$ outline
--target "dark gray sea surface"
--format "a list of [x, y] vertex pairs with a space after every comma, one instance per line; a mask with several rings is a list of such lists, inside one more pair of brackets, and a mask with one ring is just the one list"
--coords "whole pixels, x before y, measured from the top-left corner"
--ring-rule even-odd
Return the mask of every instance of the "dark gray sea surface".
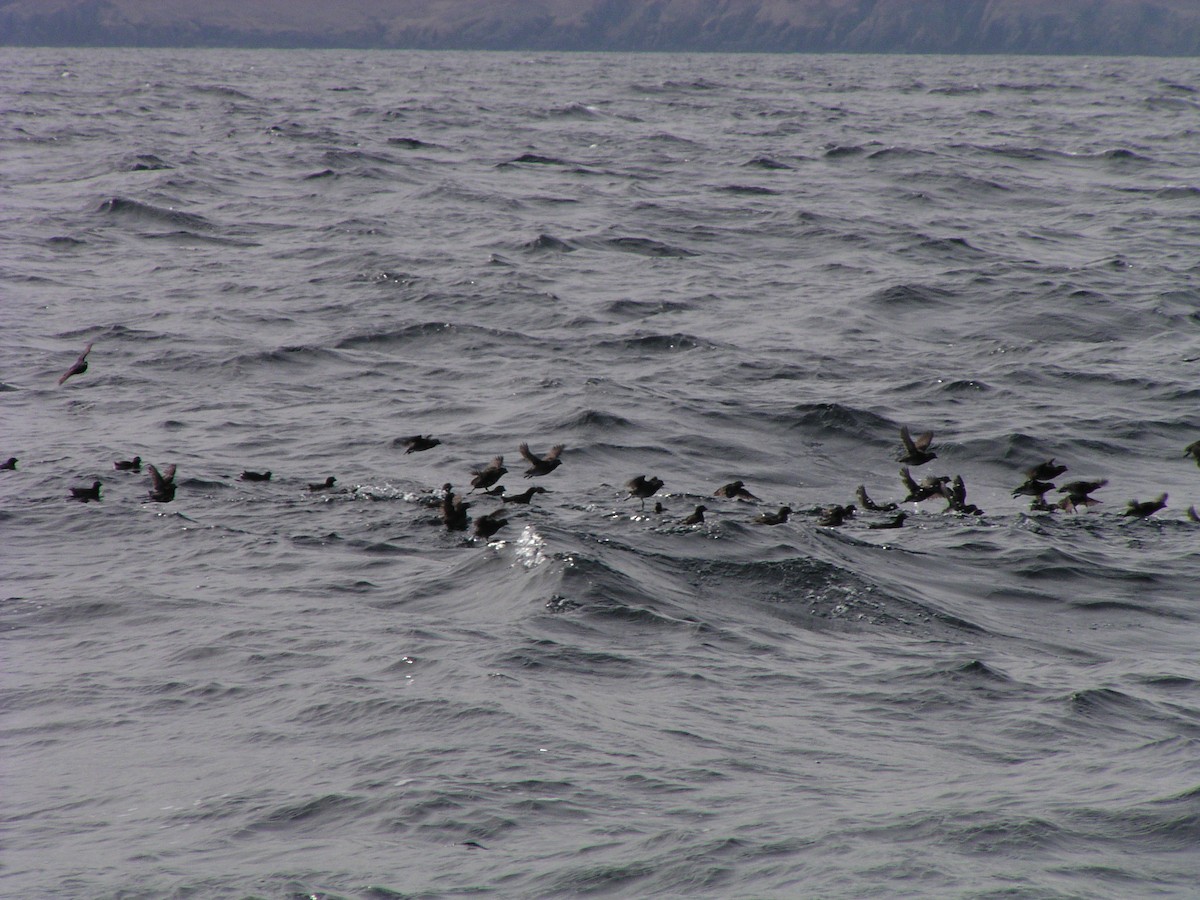
[[[326, 897], [1101, 898], [1198, 897], [1200, 880], [1200, 522], [1200, 467], [1183, 449], [1200, 437], [1200, 60], [488, 54], [3, 49], [0, 62], [0, 459], [19, 458], [0, 478], [3, 848], [0, 894], [24, 898]], [[470, 500], [472, 518], [503, 505], [471, 488], [472, 473], [503, 454], [509, 495], [544, 486], [490, 541], [442, 526], [441, 485]], [[904, 500], [900, 428], [933, 432], [934, 458], [912, 476], [961, 476], [978, 514]], [[1015, 490], [1028, 467], [1052, 457], [1070, 468], [1053, 482], [1107, 479], [1092, 507], [1038, 513]], [[894, 514], [861, 510], [839, 527], [822, 526], [814, 508], [854, 502], [858, 485], [909, 514], [899, 530], [871, 529]], [[519, 443], [566, 446], [558, 469], [526, 481]], [[151, 503], [149, 465], [178, 466], [172, 502]], [[644, 505], [624, 485], [639, 474], [666, 482]], [[1145, 519], [1122, 514], [1165, 492], [1167, 507]], [[712, 496], [738, 478], [761, 502]], [[98, 481], [102, 500], [77, 503], [68, 489]], [[434, 449], [406, 455], [402, 438], [436, 436]], [[775, 527], [751, 521], [786, 504], [794, 515]], [[90, 341], [89, 370], [57, 382]], [[113, 470], [138, 454], [140, 474]], [[704, 524], [680, 524], [700, 504]]]

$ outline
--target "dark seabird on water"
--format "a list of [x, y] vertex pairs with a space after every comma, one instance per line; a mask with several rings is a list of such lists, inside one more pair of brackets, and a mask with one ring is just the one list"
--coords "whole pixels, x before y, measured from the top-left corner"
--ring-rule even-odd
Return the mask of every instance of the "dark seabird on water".
[[1200, 439], [1187, 446], [1184, 450], [1184, 456], [1194, 456], [1198, 466], [1200, 466]]
[[503, 497], [507, 490], [505, 486], [501, 484], [496, 485], [482, 491], [482, 495], [490, 496]]
[[1058, 492], [1068, 495], [1059, 502], [1059, 507], [1065, 510], [1072, 511], [1081, 506], [1089, 507], [1103, 502], [1088, 496], [1108, 483], [1107, 478], [1093, 481], [1076, 481], [1068, 483], [1058, 488]]
[[531, 452], [527, 443], [522, 443], [519, 447], [519, 452], [526, 461], [530, 463], [530, 467], [524, 474], [525, 478], [549, 474], [561, 464], [560, 455], [566, 447], [562, 444], [554, 445], [542, 458]]
[[175, 498], [176, 487], [174, 480], [176, 472], [176, 464], [168, 465], [161, 473], [153, 464], [148, 464], [147, 468], [151, 477], [152, 488], [148, 493], [149, 499], [155, 502], [170, 502]]
[[272, 476], [272, 471], [259, 472], [248, 470], [244, 470], [239, 477], [241, 481], [260, 482], [270, 481]]
[[902, 527], [904, 522], [907, 517], [907, 513], [901, 510], [892, 518], [883, 522], [869, 523], [867, 527], [873, 530], [890, 529], [894, 529]]
[[455, 496], [450, 483], [445, 483], [443, 487], [442, 510], [442, 520], [449, 531], [466, 531], [469, 521], [467, 510], [471, 504], [461, 498]]
[[714, 496], [723, 497], [730, 499], [741, 499], [759, 502], [759, 498], [754, 495], [744, 487], [744, 483], [740, 479], [719, 487], [714, 493]]
[[69, 369], [64, 372], [58, 380], [58, 384], [62, 385], [68, 378], [85, 373], [88, 368], [87, 357], [95, 342], [89, 342], [83, 351]]
[[753, 524], [770, 525], [776, 525], [785, 523], [790, 515], [792, 511], [790, 507], [784, 506], [779, 509], [777, 513], [761, 513], [752, 520]]
[[508, 471], [503, 464], [503, 456], [497, 456], [485, 467], [471, 471], [474, 476], [471, 483], [472, 490], [489, 488], [497, 483]]
[[656, 502], [654, 509], [654, 514], [661, 514], [665, 512], [665, 508], [661, 502]]
[[1200, 523], [1200, 514], [1198, 514], [1194, 505], [1191, 505], [1187, 511], [1187, 516], [1190, 521]]
[[1055, 458], [1050, 459], [1031, 467], [1025, 471], [1027, 482], [1042, 481], [1049, 481], [1057, 477], [1067, 471], [1068, 466], [1055, 463]]
[[933, 496], [944, 496], [944, 484], [949, 481], [949, 476], [927, 476], [919, 484], [912, 478], [908, 468], [904, 467], [900, 471], [902, 481], [908, 493], [902, 502], [911, 502], [918, 503]]
[[681, 521], [681, 525], [688, 526], [692, 526], [704, 523], [704, 514], [707, 509], [705, 505], [697, 505], [693, 513], [688, 516]]
[[1166, 507], [1168, 494], [1164, 492], [1158, 496], [1155, 500], [1138, 502], [1136, 499], [1128, 501], [1128, 508], [1123, 514], [1124, 516], [1142, 518], [1149, 516]]
[[949, 487], [943, 487], [943, 494], [947, 501], [946, 512], [953, 511], [969, 515], [982, 515], [983, 511], [977, 505], [966, 503], [966, 486], [961, 476], [956, 475]]
[[840, 527], [848, 518], [852, 518], [855, 511], [855, 507], [852, 503], [844, 506], [836, 505], [824, 508], [820, 510], [817, 525], [824, 527]]
[[311, 492], [318, 492], [328, 490], [334, 487], [337, 479], [333, 476], [328, 476], [324, 483], [308, 483], [308, 490]]
[[129, 460], [114, 461], [114, 469], [121, 471], [141, 472], [141, 460], [140, 456], [136, 456]]
[[100, 494], [101, 484], [100, 480], [95, 480], [91, 487], [71, 487], [70, 491], [73, 499], [85, 503], [94, 500], [98, 502], [101, 498]]
[[503, 527], [508, 524], [508, 520], [504, 517], [504, 510], [500, 509], [476, 518], [474, 524], [474, 532], [477, 537], [490, 538]]
[[1030, 476], [1024, 483], [1013, 490], [1011, 496], [1015, 497], [1022, 496], [1028, 496], [1033, 497], [1039, 500], [1043, 499], [1045, 493], [1053, 489], [1054, 485], [1052, 482], [1040, 481]]
[[522, 505], [529, 505], [536, 494], [549, 492], [546, 488], [539, 486], [533, 486], [520, 494], [512, 495], [502, 495], [501, 500], [505, 503], [514, 503]]
[[0, 464], [0, 470], [16, 470], [16, 465], [19, 459], [15, 457], [10, 457], [2, 464]]
[[627, 482], [626, 487], [630, 493], [625, 499], [637, 497], [641, 500], [641, 508], [644, 509], [645, 500], [653, 495], [664, 486], [664, 482], [656, 477], [647, 478], [643, 475], [639, 475]]
[[937, 454], [928, 449], [934, 433], [928, 432], [923, 433], [913, 439], [907, 426], [901, 426], [900, 433], [904, 449], [896, 458], [900, 461], [913, 466], [918, 466], [928, 462], [937, 457]]
[[408, 437], [396, 439], [395, 444], [406, 446], [405, 454], [427, 451], [441, 444], [440, 440], [432, 437], [432, 435], [416, 435]]
[[856, 491], [856, 498], [863, 509], [871, 511], [882, 512], [897, 510], [897, 504], [893, 502], [885, 504], [879, 504], [875, 502], [868, 496], [864, 485], [859, 485]]

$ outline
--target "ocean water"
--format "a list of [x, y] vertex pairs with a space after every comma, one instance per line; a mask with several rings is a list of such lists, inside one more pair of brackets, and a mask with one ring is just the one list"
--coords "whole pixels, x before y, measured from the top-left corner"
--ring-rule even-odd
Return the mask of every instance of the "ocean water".
[[[0, 49], [0, 458], [19, 457], [0, 477], [0, 636], [3, 642], [2, 895], [26, 898], [441, 898], [445, 897], [1116, 898], [1200, 897], [1200, 527], [1186, 512], [1200, 501], [1200, 467], [1182, 452], [1200, 433], [1200, 61], [1147, 59], [494, 54]], [[440, 486], [467, 494], [473, 471], [503, 454], [508, 492], [547, 487], [490, 541], [441, 526]], [[979, 516], [903, 500], [900, 427], [932, 432], [936, 458], [912, 474], [962, 477]], [[1092, 508], [1038, 512], [1013, 492], [1027, 468], [1052, 456], [1070, 468], [1057, 480], [1108, 479]], [[870, 529], [892, 514], [861, 511], [839, 528], [820, 526], [814, 508], [854, 502], [857, 486], [909, 513], [902, 529]], [[149, 475], [113, 471], [132, 455], [178, 472], [173, 502], [148, 502]], [[526, 482], [519, 443], [566, 446], [559, 469]], [[1128, 501], [1168, 494], [1167, 508], [1144, 520], [1123, 515]], [[666, 482], [643, 507], [624, 486], [640, 473]], [[68, 488], [103, 481], [101, 502], [74, 502]], [[740, 478], [761, 502], [712, 496]], [[442, 443], [407, 455], [401, 439], [421, 432]], [[89, 341], [88, 372], [56, 384]], [[751, 520], [787, 504], [795, 514], [781, 526]], [[271, 470], [270, 482], [240, 482], [243, 469]], [[472, 516], [502, 504], [475, 491]], [[708, 507], [702, 526], [680, 524], [698, 503]]]

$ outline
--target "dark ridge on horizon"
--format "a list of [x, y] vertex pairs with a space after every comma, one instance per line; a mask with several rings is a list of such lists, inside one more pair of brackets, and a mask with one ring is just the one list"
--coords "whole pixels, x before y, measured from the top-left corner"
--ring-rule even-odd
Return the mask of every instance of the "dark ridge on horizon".
[[449, 0], [432, 11], [422, 0], [294, 0], [287, 19], [282, 22], [274, 4], [246, 0], [238, 5], [237, 25], [231, 25], [220, 5], [167, 0], [0, 0], [0, 46], [113, 46], [574, 51], [797, 52], [955, 54], [992, 53], [1084, 55], [1200, 56], [1200, 5], [1192, 0], [1061, 0], [1053, 5], [1027, 0], [965, 0], [932, 4], [927, 0], [728, 0], [718, 5], [696, 0], [528, 0], [517, 8], [505, 0]]

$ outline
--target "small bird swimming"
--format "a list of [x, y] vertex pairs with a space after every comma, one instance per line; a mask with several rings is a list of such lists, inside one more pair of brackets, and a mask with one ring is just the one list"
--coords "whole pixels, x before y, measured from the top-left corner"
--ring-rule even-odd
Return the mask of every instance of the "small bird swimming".
[[443, 487], [442, 510], [442, 520], [448, 530], [455, 531], [465, 531], [470, 521], [466, 511], [471, 504], [461, 498], [455, 496], [450, 483], [445, 483]]
[[519, 447], [519, 452], [526, 461], [530, 463], [530, 467], [524, 474], [525, 479], [548, 474], [561, 464], [560, 455], [566, 447], [562, 444], [554, 445], [542, 458], [531, 452], [527, 443], [522, 443]]
[[1187, 446], [1184, 450], [1184, 456], [1194, 456], [1198, 466], [1200, 466], [1200, 440], [1197, 440]]
[[0, 470], [16, 470], [16, 465], [19, 459], [15, 457], [10, 457], [2, 464], [0, 464]]
[[853, 517], [855, 510], [853, 503], [845, 506], [837, 505], [826, 507], [820, 510], [817, 525], [824, 527], [839, 527], [844, 523], [847, 518]]
[[392, 443], [406, 446], [405, 453], [423, 452], [431, 449], [441, 444], [440, 440], [432, 437], [432, 435], [415, 435], [408, 437], [395, 439], [397, 440]]
[[790, 507], [784, 506], [779, 509], [777, 513], [761, 513], [752, 520], [753, 524], [770, 525], [776, 525], [785, 523], [790, 515], [792, 511]]
[[474, 532], [477, 537], [490, 538], [503, 527], [507, 525], [509, 521], [504, 517], [504, 511], [500, 509], [476, 518], [474, 524]]
[[883, 522], [869, 523], [867, 527], [873, 530], [890, 529], [894, 529], [902, 527], [904, 522], [907, 517], [907, 513], [901, 510], [892, 518]]
[[73, 499], [85, 503], [93, 500], [98, 501], [101, 499], [100, 491], [101, 487], [101, 481], [95, 480], [91, 487], [71, 487], [70, 490]]
[[928, 449], [932, 441], [933, 433], [929, 432], [922, 433], [914, 439], [911, 435], [907, 426], [901, 426], [900, 433], [904, 449], [896, 459], [913, 466], [918, 466], [928, 462], [937, 457], [936, 453]]
[[141, 472], [141, 460], [140, 456], [136, 456], [129, 460], [114, 461], [114, 469], [121, 471]]
[[1068, 483], [1058, 488], [1058, 492], [1068, 495], [1059, 502], [1059, 507], [1065, 510], [1073, 511], [1079, 506], [1089, 507], [1103, 502], [1088, 496], [1108, 483], [1107, 478], [1091, 481], [1076, 481]]
[[514, 503], [522, 505], [529, 505], [536, 494], [550, 492], [546, 488], [536, 485], [519, 494], [513, 495], [502, 495], [501, 500], [505, 503]]
[[754, 495], [744, 487], [744, 483], [740, 479], [719, 487], [714, 493], [714, 496], [723, 497], [730, 499], [741, 499], [758, 502], [759, 498]]
[[626, 487], [630, 492], [626, 499], [637, 497], [641, 500], [641, 507], [644, 511], [645, 500], [653, 495], [664, 486], [664, 482], [656, 477], [647, 478], [643, 475], [639, 475], [627, 482]]
[[68, 379], [73, 376], [82, 374], [86, 372], [88, 368], [87, 357], [95, 342], [89, 342], [73, 364], [62, 374], [58, 380], [60, 386]]
[[680, 524], [684, 526], [692, 526], [704, 523], [704, 514], [707, 509], [705, 505], [697, 505], [693, 513], [683, 519]]
[[919, 484], [912, 478], [908, 467], [903, 467], [900, 472], [903, 483], [909, 494], [902, 501], [918, 503], [933, 496], [943, 496], [944, 484], [950, 480], [948, 476], [926, 476]]
[[472, 470], [474, 477], [471, 482], [472, 490], [488, 488], [497, 483], [508, 471], [503, 464], [503, 456], [497, 456], [486, 466], [476, 470]]
[[946, 512], [953, 511], [969, 515], [982, 515], [983, 511], [976, 505], [966, 503], [966, 489], [964, 481], [960, 475], [956, 475], [950, 486], [942, 489], [947, 502]]
[[897, 504], [893, 502], [885, 504], [879, 504], [875, 502], [868, 496], [864, 485], [859, 485], [856, 491], [856, 498], [863, 509], [871, 511], [883, 512], [897, 510]]
[[1128, 501], [1128, 509], [1122, 514], [1128, 517], [1145, 518], [1166, 507], [1166, 503], [1168, 495], [1164, 492], [1158, 496], [1155, 500], [1138, 502], [1136, 499]]
[[262, 472], [248, 470], [244, 470], [239, 477], [239, 480], [251, 482], [265, 482], [271, 480], [272, 474], [270, 470]]
[[328, 490], [334, 487], [337, 480], [334, 476], [330, 476], [322, 483], [308, 483], [308, 490], [311, 492], [318, 492]]
[[1054, 457], [1048, 460], [1031, 467], [1025, 471], [1027, 482], [1040, 481], [1049, 481], [1064, 473], [1068, 468], [1066, 465], [1056, 464]]
[[147, 468], [151, 477], [152, 488], [148, 493], [149, 499], [155, 502], [170, 502], [175, 498], [176, 487], [174, 480], [176, 472], [176, 464], [168, 465], [161, 473], [153, 464], [148, 464]]

